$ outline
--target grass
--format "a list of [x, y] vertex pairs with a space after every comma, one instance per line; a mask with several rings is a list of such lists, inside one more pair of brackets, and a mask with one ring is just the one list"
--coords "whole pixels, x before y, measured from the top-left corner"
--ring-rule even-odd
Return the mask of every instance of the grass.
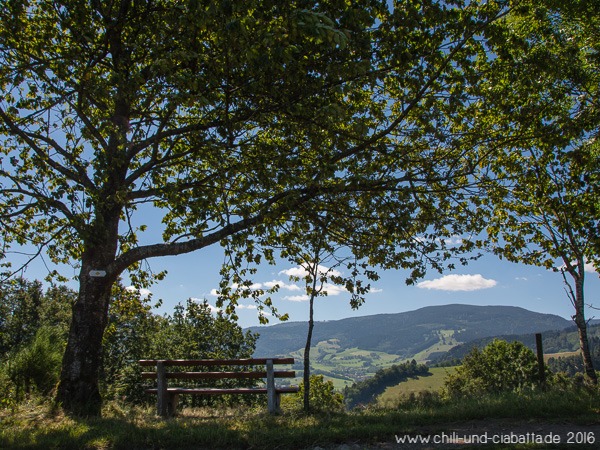
[[462, 343], [454, 338], [455, 330], [439, 330], [438, 335], [439, 341], [428, 348], [414, 355], [413, 358], [418, 362], [427, 362], [430, 358], [431, 354], [439, 352], [446, 352], [458, 345]]
[[158, 419], [150, 408], [128, 407], [112, 403], [105, 407], [102, 418], [86, 419], [70, 418], [46, 404], [32, 402], [20, 405], [11, 410], [7, 409], [0, 410], [0, 448], [55, 449], [156, 449], [217, 448], [240, 449], [303, 448], [348, 443], [393, 442], [397, 433], [416, 433], [425, 426], [429, 431], [448, 429], [448, 424], [459, 421], [500, 419], [558, 421], [568, 420], [583, 423], [598, 423], [600, 395], [586, 391], [571, 392], [536, 392], [522, 396], [510, 394], [496, 397], [448, 402], [438, 400], [404, 405], [401, 409], [373, 408], [360, 411], [306, 415], [296, 410], [287, 409], [279, 416], [270, 416], [261, 409], [244, 408], [232, 409], [203, 409], [183, 410], [182, 416], [167, 420]]
[[433, 391], [437, 392], [444, 384], [446, 374], [453, 371], [455, 367], [434, 367], [436, 368], [429, 368], [431, 375], [410, 379], [395, 386], [388, 388], [378, 399], [378, 405], [383, 407], [396, 405], [400, 399], [413, 393], [415, 394], [424, 391]]
[[579, 351], [566, 352], [554, 353], [544, 354], [544, 361], [547, 362], [551, 358], [562, 358], [574, 356], [578, 356], [582, 353], [578, 350]]

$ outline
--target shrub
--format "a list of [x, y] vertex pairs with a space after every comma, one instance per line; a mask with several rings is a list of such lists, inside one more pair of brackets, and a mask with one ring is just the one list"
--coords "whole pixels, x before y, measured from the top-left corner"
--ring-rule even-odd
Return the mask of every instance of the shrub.
[[537, 360], [533, 352], [523, 344], [517, 341], [511, 343], [496, 339], [481, 350], [475, 348], [464, 358], [463, 363], [453, 374], [449, 374], [445, 382], [444, 393], [450, 397], [489, 394], [511, 391], [518, 392], [529, 389], [537, 385], [539, 378]]
[[[311, 409], [317, 411], [325, 411], [329, 412], [340, 411], [344, 409], [344, 398], [341, 393], [336, 392], [332, 381], [324, 379], [323, 375], [311, 375], [310, 380], [310, 401]], [[300, 390], [295, 396], [282, 396], [282, 399], [291, 398], [290, 400], [284, 400], [287, 405], [291, 403], [294, 408], [300, 409], [303, 407], [304, 383], [300, 383]]]

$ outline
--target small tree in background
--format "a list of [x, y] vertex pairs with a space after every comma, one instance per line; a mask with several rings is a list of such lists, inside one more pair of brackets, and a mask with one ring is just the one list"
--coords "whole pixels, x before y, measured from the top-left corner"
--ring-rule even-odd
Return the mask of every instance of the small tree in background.
[[31, 395], [48, 395], [57, 384], [70, 318], [70, 311], [76, 294], [65, 286], [51, 286], [44, 291], [42, 283], [36, 280], [32, 281], [22, 278], [18, 278], [3, 283], [0, 287], [0, 399], [0, 405], [11, 405]]
[[[298, 233], [286, 229], [281, 254], [293, 263], [298, 265], [298, 270], [289, 274], [290, 279], [296, 282], [304, 281], [305, 296], [309, 304], [309, 315], [307, 335], [304, 351], [303, 387], [305, 412], [309, 412], [311, 408], [311, 382], [310, 355], [314, 325], [314, 314], [315, 300], [319, 297], [327, 297], [331, 292], [332, 288], [345, 290], [350, 296], [350, 304], [353, 309], [357, 309], [364, 301], [364, 297], [371, 289], [369, 281], [377, 280], [379, 276], [366, 262], [360, 263], [352, 255], [357, 254], [359, 244], [347, 236], [335, 236], [336, 240], [328, 236], [327, 229], [330, 223], [330, 219], [326, 211], [315, 212], [310, 223], [296, 224], [291, 227], [302, 227], [302, 240], [298, 241], [296, 237]], [[348, 270], [347, 274], [342, 273], [343, 268]]]
[[48, 395], [58, 382], [65, 341], [56, 329], [44, 326], [38, 329], [32, 341], [8, 357], [5, 370], [15, 389], [15, 400], [19, 401], [32, 394]]

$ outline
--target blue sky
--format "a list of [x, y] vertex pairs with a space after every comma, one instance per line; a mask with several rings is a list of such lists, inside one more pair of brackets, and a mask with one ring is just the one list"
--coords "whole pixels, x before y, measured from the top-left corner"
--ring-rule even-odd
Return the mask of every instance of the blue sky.
[[[372, 285], [374, 292], [367, 295], [365, 304], [357, 310], [352, 310], [349, 304], [349, 295], [340, 289], [330, 289], [329, 296], [316, 299], [315, 320], [332, 320], [355, 316], [409, 311], [427, 306], [457, 303], [480, 305], [503, 305], [518, 306], [538, 312], [550, 313], [569, 318], [573, 313], [573, 308], [566, 295], [561, 274], [541, 268], [502, 261], [489, 253], [479, 259], [454, 271], [441, 274], [432, 271], [417, 285], [409, 286], [405, 284], [406, 273], [399, 271], [380, 271], [381, 279]], [[154, 299], [163, 299], [163, 304], [157, 312], [171, 312], [177, 303], [184, 302], [189, 298], [206, 299], [214, 306], [216, 302], [215, 291], [218, 287], [220, 279], [219, 270], [224, 257], [220, 246], [216, 245], [189, 254], [149, 260], [152, 271], [168, 270], [166, 279], [152, 286], [150, 290]], [[282, 288], [273, 296], [274, 302], [280, 313], [289, 313], [291, 321], [306, 321], [308, 317], [308, 303], [303, 297], [303, 284], [290, 281], [288, 274], [294, 267], [285, 261], [275, 266], [262, 266], [253, 281], [265, 288], [277, 281]], [[237, 308], [240, 325], [244, 327], [258, 324], [257, 313], [253, 300], [243, 300]], [[600, 280], [597, 274], [589, 272], [586, 279], [586, 303], [600, 307]], [[48, 273], [42, 262], [38, 261], [29, 267], [23, 275], [29, 279], [41, 279]], [[600, 317], [600, 312], [588, 308], [588, 317]], [[75, 273], [73, 269], [62, 269], [62, 273], [67, 277]], [[270, 324], [278, 323], [277, 319], [271, 319]], [[77, 288], [74, 281], [72, 287]]]
[[[407, 286], [405, 280], [407, 273], [400, 271], [382, 271], [380, 280], [372, 284], [374, 292], [367, 295], [365, 304], [357, 310], [352, 310], [349, 304], [349, 294], [339, 289], [331, 289], [327, 297], [317, 298], [315, 306], [315, 320], [332, 320], [354, 316], [409, 311], [426, 306], [459, 303], [478, 305], [503, 305], [518, 306], [538, 312], [557, 314], [568, 319], [573, 313], [573, 308], [565, 292], [561, 274], [541, 268], [505, 262], [492, 255], [485, 255], [468, 266], [443, 274], [431, 272], [417, 285]], [[157, 270], [166, 269], [170, 272], [165, 280], [151, 288], [154, 298], [162, 298], [164, 302], [162, 309], [168, 311], [178, 302], [190, 298], [207, 299], [213, 306], [216, 301], [215, 291], [219, 282], [219, 265], [222, 260], [221, 247], [215, 246], [191, 254], [152, 261], [152, 269]], [[287, 274], [290, 269], [298, 269], [283, 261], [279, 266], [263, 266], [253, 281], [267, 287], [274, 281], [279, 282], [281, 289], [273, 296], [274, 302], [280, 313], [288, 313], [292, 321], [306, 321], [308, 317], [308, 302], [302, 299], [303, 284], [290, 281]], [[596, 273], [587, 273], [586, 284], [587, 303], [593, 303], [600, 308], [600, 281]], [[257, 324], [256, 311], [251, 300], [241, 302], [238, 308], [239, 323], [244, 327]], [[588, 310], [588, 315], [592, 317], [596, 311]], [[273, 319], [270, 323], [278, 323]]]

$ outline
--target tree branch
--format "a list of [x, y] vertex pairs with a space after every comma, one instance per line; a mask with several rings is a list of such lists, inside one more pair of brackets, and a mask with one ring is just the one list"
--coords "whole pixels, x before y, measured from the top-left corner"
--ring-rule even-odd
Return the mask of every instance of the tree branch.
[[0, 118], [8, 127], [13, 134], [21, 137], [34, 152], [51, 167], [65, 177], [88, 188], [95, 188], [93, 184], [86, 175], [84, 176], [65, 167], [48, 156], [38, 145], [33, 138], [41, 140], [52, 147], [63, 156], [68, 154], [61, 146], [52, 139], [44, 137], [35, 133], [27, 132], [18, 127], [6, 112], [0, 106]]

